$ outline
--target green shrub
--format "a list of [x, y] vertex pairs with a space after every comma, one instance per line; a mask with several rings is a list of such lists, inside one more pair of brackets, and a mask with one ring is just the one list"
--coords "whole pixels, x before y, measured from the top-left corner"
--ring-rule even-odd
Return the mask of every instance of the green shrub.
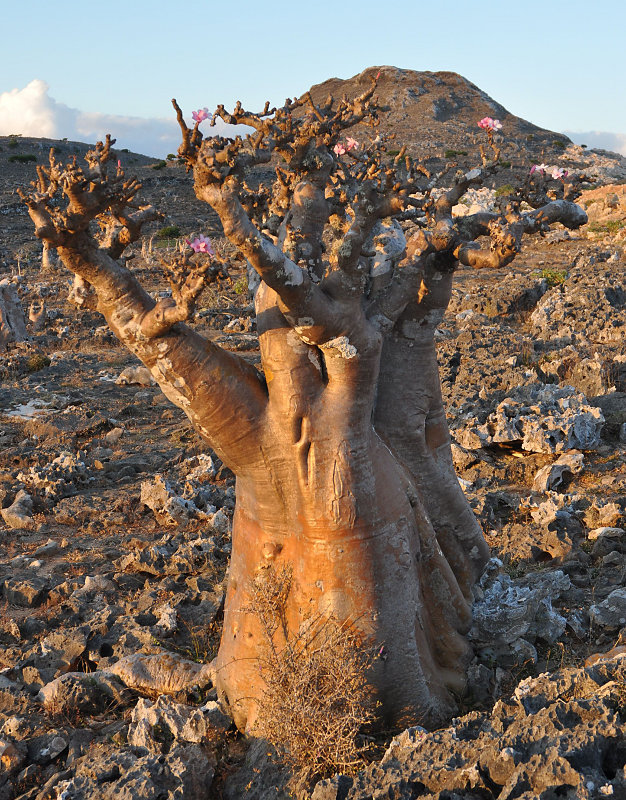
[[42, 354], [33, 354], [28, 358], [27, 365], [27, 370], [31, 373], [39, 371], [49, 366], [51, 362], [49, 358]]
[[515, 191], [514, 187], [510, 184], [505, 184], [495, 189], [495, 196], [497, 197], [509, 195], [513, 194]]
[[542, 278], [546, 281], [549, 287], [553, 287], [564, 283], [568, 276], [568, 272], [565, 270], [548, 269], [543, 269], [540, 274]]
[[566, 143], [561, 140], [556, 140], [553, 142], [553, 146], [557, 149], [563, 150], [566, 149]]
[[177, 156], [175, 154], [171, 153], [169, 153], [166, 157], [166, 161], [168, 161], [168, 162], [177, 160]]
[[623, 228], [626, 224], [625, 220], [612, 220], [605, 223], [593, 223], [589, 225], [589, 231], [596, 233], [609, 233], [614, 234]]
[[248, 290], [248, 281], [246, 275], [236, 281], [233, 287], [234, 292], [238, 295], [244, 295]]
[[162, 160], [150, 165], [152, 169], [156, 170], [160, 170], [165, 168], [167, 163], [163, 160]]
[[449, 149], [445, 151], [444, 156], [447, 159], [452, 159], [458, 156], [467, 156], [469, 152], [462, 150]]
[[18, 146], [18, 141], [15, 137], [11, 137], [9, 140], [8, 145], [9, 148], [14, 148]]
[[9, 157], [8, 161], [12, 163], [20, 163], [37, 162], [37, 157], [33, 154], [19, 154], [17, 155], [13, 155]]
[[179, 226], [175, 225], [168, 225], [159, 230], [156, 235], [158, 239], [174, 239], [180, 237], [181, 233]]

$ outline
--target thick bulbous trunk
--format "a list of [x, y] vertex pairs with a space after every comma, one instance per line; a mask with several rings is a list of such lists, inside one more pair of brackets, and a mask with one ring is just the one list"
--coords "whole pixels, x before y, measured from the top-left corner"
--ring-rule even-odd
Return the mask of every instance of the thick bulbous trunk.
[[[274, 453], [264, 477], [238, 480], [232, 554], [222, 642], [215, 665], [217, 687], [230, 708], [240, 730], [254, 730], [257, 704], [265, 689], [262, 660], [265, 639], [252, 599], [252, 580], [264, 570], [289, 565], [293, 575], [286, 609], [289, 631], [297, 632], [310, 619], [331, 619], [359, 633], [365, 646], [375, 647], [379, 653], [368, 676], [379, 701], [385, 724], [420, 723], [434, 726], [450, 716], [455, 706], [450, 692], [459, 692], [464, 686], [468, 649], [464, 636], [471, 622], [471, 610], [437, 541], [413, 481], [373, 430], [366, 444], [334, 441], [312, 425], [311, 430], [316, 468], [306, 484], [292, 452]], [[329, 419], [321, 423], [328, 431]]]

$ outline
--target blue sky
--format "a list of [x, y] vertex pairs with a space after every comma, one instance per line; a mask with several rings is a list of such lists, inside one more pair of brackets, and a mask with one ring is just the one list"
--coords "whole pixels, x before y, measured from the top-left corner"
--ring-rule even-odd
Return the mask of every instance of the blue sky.
[[268, 0], [221, 2], [190, 0], [176, 4], [157, 0], [111, 0], [99, 5], [69, 0], [28, 0], [4, 4], [0, 37], [0, 134], [25, 133], [92, 140], [106, 129], [118, 136], [118, 144], [159, 156], [174, 149], [177, 141], [170, 101], [175, 95], [185, 110], [240, 100], [249, 107], [260, 110], [266, 98], [279, 103], [330, 77], [349, 78], [371, 65], [391, 65], [414, 70], [449, 70], [461, 73], [512, 112], [542, 126], [567, 133], [580, 141], [626, 151], [625, 57], [626, 5], [625, 0], [486, 2], [464, 0], [388, 2], [323, 0], [311, 3]]

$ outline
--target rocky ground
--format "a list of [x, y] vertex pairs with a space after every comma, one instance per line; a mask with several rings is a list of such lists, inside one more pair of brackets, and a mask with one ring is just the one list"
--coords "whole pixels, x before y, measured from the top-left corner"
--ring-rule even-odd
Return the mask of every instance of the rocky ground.
[[[8, 167], [0, 191], [0, 276], [16, 287], [24, 311], [44, 303], [43, 326], [30, 325], [28, 342], [9, 345], [0, 357], [0, 800], [123, 798], [287, 797], [286, 772], [264, 742], [243, 742], [221, 712], [204, 667], [219, 641], [235, 480], [109, 332], [96, 312], [79, 313], [67, 300], [69, 279], [60, 267], [41, 272], [39, 246], [10, 188], [27, 177], [35, 162], [7, 161], [14, 150], [4, 139], [0, 159]], [[623, 185], [603, 185], [599, 177], [582, 198], [591, 220], [580, 232], [535, 236], [509, 268], [488, 273], [459, 269], [453, 300], [439, 332], [439, 359], [459, 479], [486, 532], [494, 556], [476, 591], [469, 690], [449, 727], [430, 733], [417, 726], [376, 741], [379, 757], [356, 776], [337, 776], [316, 784], [315, 800], [383, 798], [626, 798], [626, 253], [626, 196]], [[162, 292], [158, 254], [174, 246], [178, 235], [220, 232], [194, 197], [181, 166], [157, 168], [131, 154], [122, 154], [138, 171], [150, 199], [169, 213], [134, 249], [133, 268], [150, 291]], [[252, 311], [240, 270], [228, 282], [204, 290], [195, 327], [256, 364], [259, 360]], [[606, 156], [579, 152], [599, 169], [610, 169]], [[24, 140], [19, 151], [41, 153], [35, 140]], [[180, 229], [159, 236], [166, 224]]]

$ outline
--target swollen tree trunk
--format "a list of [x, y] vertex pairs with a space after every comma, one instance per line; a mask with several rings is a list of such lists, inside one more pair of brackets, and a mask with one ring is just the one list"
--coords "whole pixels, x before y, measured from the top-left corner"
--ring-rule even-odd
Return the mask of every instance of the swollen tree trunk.
[[[251, 580], [268, 566], [291, 565], [293, 572], [293, 589], [286, 600], [290, 629], [297, 631], [305, 620], [319, 616], [349, 623], [380, 651], [369, 677], [376, 688], [388, 723], [418, 718], [424, 725], [443, 721], [455, 708], [449, 691], [462, 691], [468, 648], [464, 637], [471, 620], [470, 594], [464, 595], [437, 541], [416, 482], [407, 467], [372, 428], [382, 337], [376, 336], [356, 354], [341, 348], [324, 349], [326, 376], [309, 346], [302, 343], [280, 319], [275, 309], [266, 309], [260, 340], [265, 373], [268, 378], [269, 404], [260, 437], [263, 460], [253, 475], [238, 478], [232, 555], [222, 641], [216, 663], [216, 682], [241, 729], [254, 728], [257, 700], [265, 688], [258, 661], [263, 645], [263, 631], [252, 607]], [[261, 289], [256, 298], [259, 305], [272, 290]]]
[[27, 334], [25, 318], [16, 288], [7, 278], [0, 282], [0, 348], [5, 346], [11, 342], [20, 342], [27, 339]]

